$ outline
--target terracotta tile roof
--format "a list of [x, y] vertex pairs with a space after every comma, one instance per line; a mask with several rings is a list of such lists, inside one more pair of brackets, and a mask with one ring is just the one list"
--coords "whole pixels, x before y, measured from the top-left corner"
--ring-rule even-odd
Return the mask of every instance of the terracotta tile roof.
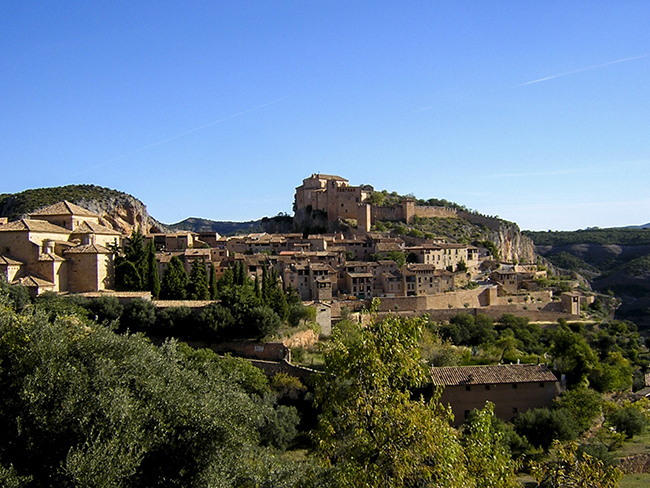
[[357, 272], [348, 272], [349, 277], [354, 278], [373, 278], [373, 274], [371, 273]]
[[47, 253], [45, 254], [40, 254], [38, 258], [39, 263], [40, 262], [44, 262], [65, 261], [65, 259], [55, 254], [51, 253]]
[[46, 216], [59, 215], [70, 215], [87, 216], [98, 217], [98, 215], [86, 209], [67, 201], [64, 201], [48, 206], [31, 213], [30, 215]]
[[512, 383], [553, 382], [558, 381], [554, 374], [550, 371], [546, 365], [514, 364], [507, 365], [473, 366], [447, 367], [435, 367], [431, 368], [432, 381], [435, 386], [443, 386], [474, 385]]
[[62, 227], [50, 223], [46, 221], [26, 219], [14, 221], [0, 227], [0, 232], [21, 231], [38, 232], [57, 233], [69, 235], [70, 231]]
[[14, 280], [12, 284], [17, 285], [28, 287], [39, 287], [37, 288], [46, 287], [53, 287], [56, 285], [52, 282], [44, 279], [33, 275], [28, 275], [21, 278]]
[[71, 234], [90, 233], [104, 235], [122, 235], [119, 231], [114, 230], [105, 226], [91, 222], [85, 221], [78, 225]]
[[0, 255], [0, 265], [19, 266], [23, 265], [24, 263], [20, 261], [16, 260], [5, 255]]
[[112, 252], [104, 247], [100, 245], [94, 244], [89, 244], [83, 245], [76, 246], [63, 252], [66, 254], [74, 253], [77, 254], [109, 254]]
[[395, 243], [386, 243], [380, 242], [375, 245], [376, 252], [388, 252], [395, 251], [399, 252], [403, 250], [402, 249], [399, 244]]

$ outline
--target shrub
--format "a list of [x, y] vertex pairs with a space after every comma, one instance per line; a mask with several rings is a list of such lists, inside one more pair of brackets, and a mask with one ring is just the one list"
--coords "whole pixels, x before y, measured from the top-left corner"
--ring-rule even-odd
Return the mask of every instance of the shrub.
[[514, 420], [515, 429], [520, 435], [525, 436], [530, 443], [547, 451], [554, 440], [566, 441], [575, 439], [580, 431], [580, 427], [569, 411], [563, 408], [552, 410], [545, 408], [539, 408], [526, 411]]
[[156, 308], [152, 301], [139, 298], [135, 298], [124, 307], [124, 311], [120, 320], [120, 329], [124, 330], [128, 329], [132, 331], [148, 331], [152, 329], [156, 321]]
[[630, 439], [636, 435], [643, 433], [646, 429], [648, 425], [648, 420], [640, 410], [632, 405], [628, 405], [628, 406], [618, 409], [611, 413], [607, 418], [607, 423], [613, 427], [619, 432], [625, 434], [627, 439]]

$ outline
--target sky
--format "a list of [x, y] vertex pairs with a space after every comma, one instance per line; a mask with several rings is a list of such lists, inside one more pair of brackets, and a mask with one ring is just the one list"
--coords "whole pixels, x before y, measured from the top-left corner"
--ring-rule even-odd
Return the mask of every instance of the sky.
[[124, 191], [143, 201], [154, 218], [169, 224], [191, 217], [241, 222], [291, 212], [295, 188], [313, 173], [338, 174], [351, 182], [419, 197], [446, 199], [488, 215], [497, 215], [529, 230], [566, 230], [646, 224], [650, 216], [650, 2], [644, 1], [371, 1], [305, 0], [247, 1], [19, 1], [0, 4], [0, 194], [70, 184], [92, 184]]

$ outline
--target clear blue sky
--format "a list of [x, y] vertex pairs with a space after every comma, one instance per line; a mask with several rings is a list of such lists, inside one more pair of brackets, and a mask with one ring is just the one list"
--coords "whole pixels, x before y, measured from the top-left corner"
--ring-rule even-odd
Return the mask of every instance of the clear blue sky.
[[650, 223], [650, 5], [649, 1], [340, 1], [89, 1], [2, 2], [0, 19], [0, 194], [33, 188], [88, 183], [122, 190], [142, 200], [155, 218], [170, 224], [191, 216], [222, 220], [249, 220], [291, 211], [294, 188], [314, 172], [338, 174], [356, 183], [427, 198], [444, 198], [518, 223], [522, 229], [554, 230]]

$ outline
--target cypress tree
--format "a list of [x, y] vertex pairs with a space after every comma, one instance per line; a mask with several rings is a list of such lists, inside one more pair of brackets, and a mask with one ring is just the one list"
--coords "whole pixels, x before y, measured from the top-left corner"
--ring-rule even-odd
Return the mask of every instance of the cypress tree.
[[214, 263], [210, 263], [210, 277], [209, 281], [210, 297], [211, 300], [215, 300], [217, 296], [217, 285], [216, 274], [215, 270]]
[[161, 287], [158, 271], [154, 242], [150, 241], [147, 245], [146, 251], [147, 257], [147, 288], [151, 293], [154, 298], [156, 298], [160, 295]]
[[200, 260], [194, 260], [191, 267], [188, 286], [188, 298], [192, 300], [208, 300], [210, 297], [208, 280], [206, 270], [205, 261], [204, 257]]
[[160, 295], [161, 299], [176, 300], [181, 300], [185, 299], [188, 278], [184, 268], [183, 264], [177, 256], [173, 256], [163, 274]]

